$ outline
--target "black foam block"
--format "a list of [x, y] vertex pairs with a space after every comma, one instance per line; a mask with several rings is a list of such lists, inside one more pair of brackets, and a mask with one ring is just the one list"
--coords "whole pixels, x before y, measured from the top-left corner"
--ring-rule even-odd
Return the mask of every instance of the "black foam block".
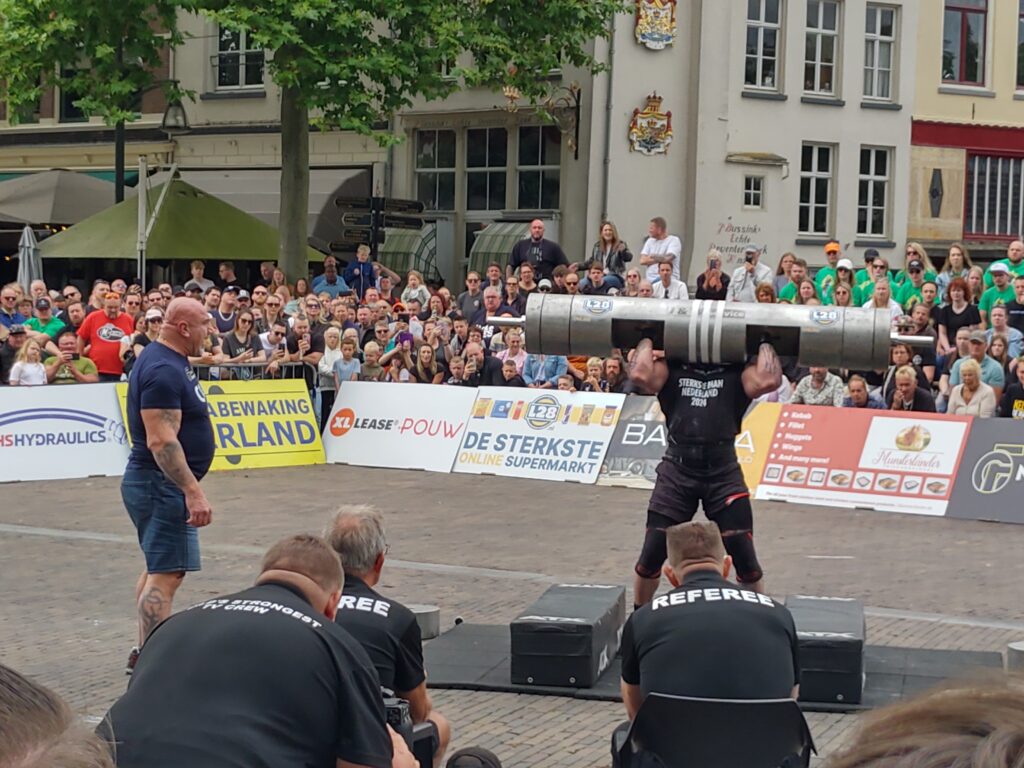
[[865, 672], [864, 656], [866, 629], [863, 603], [852, 599], [795, 595], [787, 597], [785, 603], [793, 617], [797, 630], [801, 671], [800, 682], [800, 698], [808, 701], [825, 702], [833, 701], [848, 704], [860, 704], [862, 700]]
[[549, 587], [542, 596], [510, 624], [511, 656], [511, 681], [518, 684], [586, 688], [593, 686], [615, 657], [625, 619], [625, 590], [620, 586], [561, 584]]

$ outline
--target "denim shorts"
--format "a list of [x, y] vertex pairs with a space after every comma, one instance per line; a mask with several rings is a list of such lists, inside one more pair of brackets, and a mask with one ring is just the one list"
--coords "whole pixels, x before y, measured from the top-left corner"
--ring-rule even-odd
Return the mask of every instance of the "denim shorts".
[[145, 555], [147, 573], [171, 573], [200, 570], [200, 555], [198, 529], [187, 522], [188, 514], [183, 493], [159, 470], [137, 469], [127, 468], [121, 483], [122, 499], [136, 529], [140, 546]]

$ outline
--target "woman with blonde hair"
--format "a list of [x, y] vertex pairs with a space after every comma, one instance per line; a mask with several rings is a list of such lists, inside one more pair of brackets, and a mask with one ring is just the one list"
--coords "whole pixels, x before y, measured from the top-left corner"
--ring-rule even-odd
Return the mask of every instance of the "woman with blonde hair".
[[730, 280], [729, 276], [723, 273], [723, 266], [722, 253], [717, 249], [711, 248], [706, 257], [706, 269], [697, 278], [697, 289], [695, 299], [725, 300]]
[[937, 277], [937, 270], [928, 255], [926, 250], [920, 243], [914, 242], [910, 242], [906, 245], [904, 268], [897, 273], [894, 281], [897, 286], [901, 286], [909, 279], [909, 275], [907, 271], [907, 266], [912, 261], [916, 260], [921, 262], [923, 267], [925, 281], [935, 282]]
[[979, 265], [974, 265], [968, 270], [967, 282], [970, 292], [968, 299], [970, 303], [975, 305], [979, 304], [980, 299], [986, 288], [984, 281], [984, 271]]
[[875, 281], [872, 293], [871, 298], [863, 304], [863, 308], [883, 309], [887, 309], [890, 313], [891, 322], [894, 327], [903, 314], [903, 310], [900, 304], [893, 300], [891, 285], [887, 278], [881, 277]]
[[625, 278], [625, 286], [622, 292], [622, 296], [635, 297], [639, 296], [639, 287], [641, 280], [641, 275], [639, 270], [635, 268], [631, 268], [626, 271]]
[[606, 220], [600, 227], [599, 236], [592, 249], [591, 256], [591, 263], [595, 262], [601, 265], [604, 271], [604, 280], [614, 288], [622, 290], [625, 285], [623, 278], [626, 268], [625, 264], [633, 260], [633, 255], [625, 242], [621, 239], [614, 223]]
[[967, 358], [960, 363], [959, 373], [962, 383], [953, 387], [949, 399], [947, 413], [951, 415], [966, 415], [984, 418], [988, 418], [994, 416], [996, 405], [995, 389], [981, 380], [981, 368], [978, 362], [973, 358]]
[[423, 342], [418, 346], [415, 364], [415, 377], [420, 383], [435, 384], [441, 384], [444, 378], [444, 368], [440, 366], [436, 358], [434, 349], [428, 342]]

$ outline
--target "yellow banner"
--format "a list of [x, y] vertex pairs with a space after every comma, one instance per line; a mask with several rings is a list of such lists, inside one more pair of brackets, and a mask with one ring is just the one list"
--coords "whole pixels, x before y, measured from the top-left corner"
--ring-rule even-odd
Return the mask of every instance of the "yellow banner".
[[[243, 469], [323, 464], [325, 459], [317, 422], [307, 389], [302, 379], [253, 381], [200, 381], [206, 396], [216, 448], [211, 470]], [[127, 429], [126, 401], [128, 385], [122, 382], [117, 388], [122, 415]]]

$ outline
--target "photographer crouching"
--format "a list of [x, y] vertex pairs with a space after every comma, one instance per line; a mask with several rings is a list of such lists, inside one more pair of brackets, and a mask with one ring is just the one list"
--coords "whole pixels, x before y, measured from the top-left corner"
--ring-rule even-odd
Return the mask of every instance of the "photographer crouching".
[[370, 506], [345, 506], [338, 510], [324, 537], [341, 558], [345, 574], [345, 588], [339, 603], [335, 622], [350, 633], [366, 650], [378, 672], [382, 690], [408, 702], [413, 724], [430, 723], [434, 726], [436, 747], [433, 754], [433, 765], [439, 766], [450, 740], [450, 725], [445, 717], [433, 709], [427, 689], [420, 630], [414, 612], [392, 599], [386, 599], [372, 589], [380, 579], [388, 549], [381, 514]]

